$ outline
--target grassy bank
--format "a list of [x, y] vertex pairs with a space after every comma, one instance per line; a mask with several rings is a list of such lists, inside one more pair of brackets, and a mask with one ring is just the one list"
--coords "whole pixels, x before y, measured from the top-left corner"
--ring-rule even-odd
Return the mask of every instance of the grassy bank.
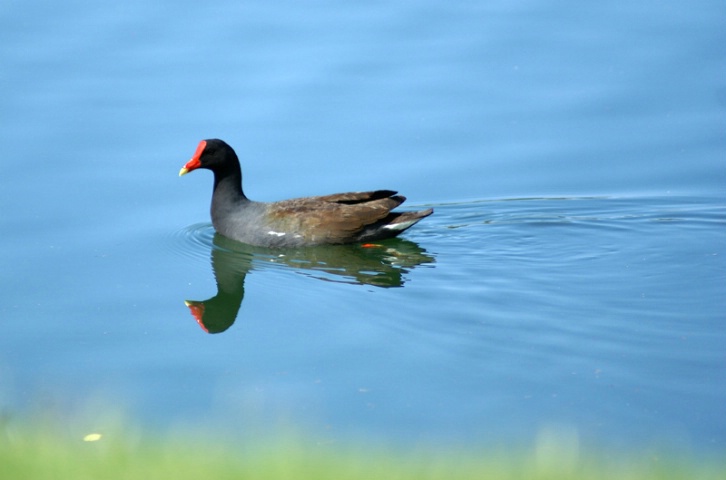
[[152, 437], [137, 429], [121, 424], [103, 431], [83, 431], [76, 426], [49, 422], [6, 422], [0, 424], [0, 477], [6, 480], [83, 479], [216, 479], [273, 479], [318, 480], [393, 479], [404, 480], [447, 479], [554, 479], [558, 480], [633, 479], [726, 479], [726, 465], [723, 461], [699, 462], [681, 458], [664, 458], [651, 454], [632, 454], [626, 458], [594, 452], [583, 453], [569, 440], [544, 435], [531, 449], [514, 452], [468, 450], [443, 452], [423, 449], [402, 453], [364, 445], [321, 445], [298, 434], [280, 434], [277, 438], [236, 443], [189, 431]]

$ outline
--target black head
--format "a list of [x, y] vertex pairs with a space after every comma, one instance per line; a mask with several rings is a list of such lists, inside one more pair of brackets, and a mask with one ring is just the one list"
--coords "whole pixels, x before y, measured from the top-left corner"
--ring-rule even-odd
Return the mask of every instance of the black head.
[[209, 139], [200, 141], [193, 156], [184, 166], [180, 171], [179, 176], [183, 175], [193, 170], [200, 168], [210, 169], [214, 172], [239, 171], [239, 161], [237, 156], [233, 149], [225, 142], [219, 139]]

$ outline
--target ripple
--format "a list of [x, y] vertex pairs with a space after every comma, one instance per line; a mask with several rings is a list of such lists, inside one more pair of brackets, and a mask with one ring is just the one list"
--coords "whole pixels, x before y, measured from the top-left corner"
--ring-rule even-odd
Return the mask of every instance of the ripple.
[[210, 222], [206, 222], [193, 224], [173, 232], [169, 236], [170, 250], [174, 253], [184, 257], [205, 262], [209, 262], [210, 251], [214, 246], [213, 241], [215, 232]]
[[712, 198], [684, 197], [593, 196], [587, 197], [568, 197], [549, 197], [478, 199], [462, 202], [433, 205], [436, 213], [411, 232], [411, 236], [446, 237], [468, 235], [478, 236], [483, 231], [489, 232], [499, 229], [527, 229], [532, 233], [543, 227], [591, 228], [609, 231], [647, 228], [649, 224], [675, 222], [682, 224], [710, 227], [714, 224], [724, 224], [726, 209], [722, 204], [715, 204]]

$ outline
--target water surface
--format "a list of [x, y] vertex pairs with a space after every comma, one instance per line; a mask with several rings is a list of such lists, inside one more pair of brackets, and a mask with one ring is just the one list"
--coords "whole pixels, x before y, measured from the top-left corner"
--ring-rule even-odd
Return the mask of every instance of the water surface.
[[[0, 139], [4, 149], [0, 188], [3, 335], [0, 339], [0, 405], [9, 415], [52, 404], [64, 412], [81, 408], [93, 397], [128, 409], [152, 429], [189, 422], [241, 431], [292, 422], [337, 440], [357, 436], [408, 445], [420, 442], [527, 443], [550, 424], [574, 430], [583, 441], [623, 447], [669, 444], [698, 451], [723, 451], [726, 444], [725, 390], [726, 232], [726, 71], [726, 16], [720, 2], [700, 0], [695, 4], [648, 2], [584, 6], [574, 2], [464, 3], [453, 5], [422, 2], [397, 4], [318, 2], [308, 5], [216, 1], [198, 4], [128, 2], [114, 6], [81, 3], [10, 2], [1, 10]], [[207, 171], [176, 178], [200, 139], [225, 138], [241, 154], [247, 195], [259, 201], [376, 188], [396, 189], [409, 198], [405, 208], [434, 207], [435, 213], [398, 239], [370, 248], [351, 246], [283, 251], [252, 249], [216, 238], [207, 218], [212, 179]], [[184, 303], [210, 301], [202, 314]]]

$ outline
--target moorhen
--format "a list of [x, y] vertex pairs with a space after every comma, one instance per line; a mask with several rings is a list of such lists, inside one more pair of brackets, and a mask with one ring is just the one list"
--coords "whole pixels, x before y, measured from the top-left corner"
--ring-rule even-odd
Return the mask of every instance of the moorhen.
[[193, 156], [180, 171], [180, 176], [199, 168], [210, 169], [214, 175], [214, 185], [211, 207], [212, 224], [217, 232], [224, 236], [243, 243], [267, 247], [295, 247], [328, 244], [340, 244], [374, 241], [397, 236], [423, 218], [433, 213], [433, 209], [409, 212], [394, 212], [390, 211], [405, 201], [405, 197], [397, 195], [395, 191], [385, 190], [346, 193], [300, 198], [274, 202], [259, 202], [248, 199], [243, 192], [241, 169], [237, 155], [227, 143], [218, 139], [208, 139], [200, 142]]

